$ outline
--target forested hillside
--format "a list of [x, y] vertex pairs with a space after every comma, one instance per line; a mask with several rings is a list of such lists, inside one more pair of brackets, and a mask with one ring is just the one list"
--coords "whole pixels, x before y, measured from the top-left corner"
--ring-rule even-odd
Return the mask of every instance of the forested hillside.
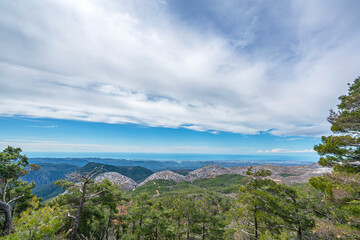
[[55, 181], [61, 179], [65, 178], [66, 175], [79, 169], [79, 167], [74, 165], [68, 164], [58, 164], [46, 163], [37, 164], [37, 166], [41, 167], [36, 171], [31, 171], [27, 174], [25, 175], [20, 178], [24, 181], [33, 182], [36, 184], [36, 188], [41, 186]]

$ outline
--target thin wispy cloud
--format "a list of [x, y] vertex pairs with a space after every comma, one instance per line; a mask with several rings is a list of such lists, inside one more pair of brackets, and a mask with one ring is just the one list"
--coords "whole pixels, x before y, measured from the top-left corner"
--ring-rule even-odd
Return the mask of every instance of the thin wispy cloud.
[[136, 123], [144, 126], [192, 129], [198, 131], [223, 131], [252, 134], [270, 130], [272, 134], [294, 136], [318, 136], [328, 132], [329, 127], [325, 120], [329, 109], [336, 106], [336, 97], [346, 92], [346, 84], [359, 75], [360, 49], [358, 42], [360, 35], [358, 1], [295, 1], [288, 3], [257, 1], [198, 1], [197, 15], [188, 12], [181, 1], [116, 1], [80, 0], [44, 1], [30, 0], [20, 4], [10, 1], [1, 1], [0, 6], [0, 115], [64, 119], [111, 123]]
[[16, 147], [20, 146], [24, 152], [114, 152], [118, 153], [122, 152], [157, 153], [161, 152], [162, 153], [206, 153], [211, 154], [218, 153], [227, 153], [241, 149], [241, 147], [220, 147], [198, 146], [148, 146], [126, 145], [101, 144], [76, 143], [61, 141], [33, 140], [24, 139], [0, 139], [0, 148], [4, 148], [8, 146], [12, 146]]
[[39, 128], [56, 128], [59, 126], [55, 125], [40, 125], [38, 126], [32, 126], [30, 127]]
[[288, 141], [292, 141], [301, 140], [305, 138], [290, 138], [286, 140]]
[[258, 150], [258, 153], [313, 153], [316, 152], [312, 149], [295, 150], [287, 149], [282, 149], [278, 148], [280, 149], [263, 150]]

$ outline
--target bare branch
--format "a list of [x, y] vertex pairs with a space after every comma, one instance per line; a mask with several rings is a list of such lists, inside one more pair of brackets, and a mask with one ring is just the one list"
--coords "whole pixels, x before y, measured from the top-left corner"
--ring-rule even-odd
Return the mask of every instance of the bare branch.
[[79, 172], [73, 172], [69, 174], [66, 175], [66, 179], [73, 182], [81, 182], [82, 178], [86, 184], [87, 182], [88, 184], [88, 180], [89, 181], [103, 170], [104, 166], [103, 164], [102, 166], [94, 168], [93, 170], [87, 173], [83, 174], [82, 174]]
[[104, 189], [102, 191], [92, 194], [84, 196], [87, 198], [92, 198], [98, 196], [102, 193], [108, 190]]
[[71, 215], [70, 214], [68, 211], [67, 216], [74, 219], [75, 219], [75, 217]]
[[9, 204], [16, 201], [17, 200], [23, 197], [24, 197], [24, 193], [23, 195], [17, 197], [9, 201], [8, 204]]
[[254, 236], [256, 235], [251, 233], [244, 231], [246, 230], [241, 229], [240, 230], [246, 234], [253, 236]]
[[78, 172], [73, 172], [68, 174], [67, 173], [66, 178], [67, 180], [75, 182], [80, 182], [82, 178], [82, 175]]
[[98, 174], [103, 170], [104, 166], [103, 164], [102, 166], [98, 167], [95, 168], [84, 177], [83, 175], [83, 178], [87, 181], [88, 181]]

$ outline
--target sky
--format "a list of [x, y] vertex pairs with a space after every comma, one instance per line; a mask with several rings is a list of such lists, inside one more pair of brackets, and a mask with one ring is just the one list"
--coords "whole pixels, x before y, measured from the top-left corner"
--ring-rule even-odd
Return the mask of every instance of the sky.
[[249, 154], [297, 154], [312, 153], [314, 144], [320, 143], [320, 136], [330, 134], [326, 119], [330, 109], [336, 108], [339, 96], [347, 92], [347, 84], [360, 75], [360, 12], [360, 2], [356, 0], [271, 1], [267, 0], [106, 0], [76, 0], [32, 0], [22, 1], [0, 1], [0, 149], [8, 145], [20, 147], [27, 152], [139, 152]]

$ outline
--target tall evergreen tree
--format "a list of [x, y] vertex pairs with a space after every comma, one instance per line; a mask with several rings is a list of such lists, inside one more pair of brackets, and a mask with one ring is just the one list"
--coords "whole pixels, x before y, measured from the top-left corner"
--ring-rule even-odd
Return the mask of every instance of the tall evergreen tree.
[[337, 111], [331, 110], [328, 120], [331, 124], [331, 129], [334, 135], [322, 137], [322, 143], [314, 147], [320, 156], [319, 164], [325, 166], [333, 167], [334, 171], [332, 174], [310, 179], [311, 185], [325, 193], [327, 198], [323, 199], [328, 202], [329, 206], [334, 207], [332, 213], [318, 219], [314, 231], [319, 237], [326, 238], [335, 238], [352, 239], [360, 235], [360, 76], [349, 86], [348, 94], [339, 97], [340, 102]]
[[238, 199], [229, 214], [229, 219], [230, 221], [229, 228], [235, 230], [234, 234], [241, 239], [250, 239], [259, 240], [261, 234], [265, 234], [266, 231], [277, 232], [278, 230], [278, 224], [281, 219], [276, 214], [279, 201], [277, 194], [278, 194], [278, 189], [275, 182], [265, 177], [271, 176], [271, 171], [267, 170], [263, 170], [252, 172], [252, 168], [248, 168], [247, 175], [249, 176], [245, 185], [240, 187], [240, 193]]
[[315, 149], [321, 157], [319, 161], [319, 165], [334, 167], [334, 171], [343, 172], [354, 172], [352, 173], [360, 172], [360, 77], [355, 79], [354, 84], [349, 84], [348, 94], [339, 97], [340, 103], [337, 111], [331, 110], [328, 120], [331, 124], [331, 129], [334, 135], [322, 137], [322, 143], [315, 146]]
[[[18, 184], [17, 180], [22, 176], [26, 175], [30, 170], [35, 170], [39, 167], [35, 165], [29, 165], [28, 159], [26, 156], [21, 154], [22, 150], [19, 148], [14, 148], [9, 146], [0, 153], [0, 180], [1, 192], [0, 207], [3, 211], [5, 215], [5, 219], [3, 225], [3, 234], [8, 234], [11, 229], [13, 214], [13, 210], [14, 204], [22, 198], [25, 198], [28, 194], [28, 190], [23, 193], [16, 190], [17, 187], [23, 188], [24, 186], [22, 184]], [[29, 187], [33, 188], [35, 186], [33, 184]], [[11, 186], [12, 191], [8, 191]], [[28, 165], [30, 169], [27, 169]]]

